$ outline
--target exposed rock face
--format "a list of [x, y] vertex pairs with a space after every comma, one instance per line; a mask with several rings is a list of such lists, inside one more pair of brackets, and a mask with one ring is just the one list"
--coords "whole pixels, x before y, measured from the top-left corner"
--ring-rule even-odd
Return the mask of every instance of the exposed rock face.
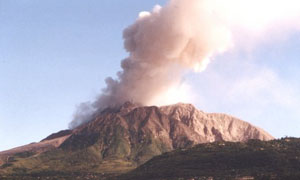
[[275, 139], [264, 131], [248, 123], [228, 115], [222, 114], [210, 114], [197, 110], [192, 104], [178, 104], [169, 106], [157, 107], [156, 106], [142, 107], [128, 102], [118, 108], [109, 108], [95, 115], [94, 120], [73, 130], [67, 130], [52, 134], [40, 142], [31, 144], [13, 149], [8, 151], [0, 152], [0, 164], [12, 155], [23, 152], [36, 154], [58, 148], [66, 152], [78, 152], [87, 149], [93, 149], [92, 151], [100, 160], [119, 159], [124, 159], [138, 164], [142, 163], [155, 156], [177, 148], [188, 148], [196, 144], [218, 141], [246, 141], [250, 139], [270, 140]]
[[143, 162], [156, 155], [178, 148], [187, 148], [197, 144], [218, 141], [230, 141], [234, 142], [241, 141], [246, 141], [250, 139], [270, 140], [275, 139], [264, 131], [248, 123], [228, 115], [222, 114], [210, 114], [197, 110], [192, 104], [179, 104], [168, 106], [158, 107], [154, 106], [146, 107], [139, 107], [130, 103], [126, 103], [119, 108], [107, 109], [95, 117], [95, 120], [88, 123], [74, 130], [73, 133], [60, 147], [67, 150], [73, 150], [85, 148], [95, 144], [101, 153], [103, 158], [115, 157], [132, 159], [138, 162]]

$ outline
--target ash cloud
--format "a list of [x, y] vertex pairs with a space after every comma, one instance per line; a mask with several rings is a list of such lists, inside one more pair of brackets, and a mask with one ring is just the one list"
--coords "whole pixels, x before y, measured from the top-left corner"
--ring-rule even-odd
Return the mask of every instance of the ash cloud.
[[[70, 123], [70, 127], [73, 128], [89, 120], [88, 116], [94, 111], [102, 110], [107, 107], [117, 106], [127, 101], [132, 101], [144, 105], [149, 105], [156, 96], [163, 92], [167, 91], [170, 87], [175, 86], [180, 83], [183, 72], [185, 68], [191, 68], [197, 71], [203, 70], [206, 66], [210, 58], [214, 53], [226, 49], [230, 43], [230, 32], [216, 19], [207, 12], [204, 5], [200, 5], [206, 1], [191, 0], [187, 3], [182, 0], [175, 0], [169, 2], [165, 7], [155, 6], [152, 12], [141, 12], [136, 22], [124, 30], [123, 35], [125, 48], [129, 53], [129, 57], [122, 61], [121, 66], [123, 70], [117, 73], [118, 79], [106, 78], [106, 87], [96, 101], [90, 105], [82, 105], [84, 109], [80, 108], [76, 114], [74, 120]], [[164, 101], [163, 96], [159, 101]]]
[[[102, 91], [98, 98], [93, 102], [80, 105], [69, 127], [74, 128], [82, 124], [91, 120], [93, 114], [106, 108], [118, 106], [127, 101], [131, 101], [143, 105], [167, 104], [168, 97], [160, 96], [163, 94], [168, 95], [168, 90], [173, 87], [177, 87], [180, 83], [185, 70], [191, 69], [197, 72], [203, 71], [209, 63], [211, 58], [216, 54], [224, 52], [233, 46], [233, 39], [232, 35], [233, 29], [238, 26], [247, 29], [254, 29], [259, 32], [267, 26], [271, 24], [277, 16], [278, 9], [266, 9], [260, 8], [254, 13], [255, 7], [259, 7], [264, 4], [257, 0], [247, 1], [243, 2], [235, 0], [222, 1], [218, 0], [170, 0], [165, 7], [155, 6], [151, 12], [141, 12], [136, 22], [128, 27], [123, 31], [124, 47], [129, 54], [129, 56], [121, 62], [122, 71], [117, 73], [117, 80], [110, 77], [106, 79], [106, 86]], [[256, 24], [252, 20], [256, 18], [259, 13], [263, 18], [259, 19]], [[273, 10], [266, 17], [263, 15], [265, 9], [267, 11]], [[289, 13], [285, 16], [299, 17], [294, 14]], [[295, 5], [295, 1], [286, 0]], [[280, 2], [276, 8], [282, 8]], [[270, 0], [261, 0], [265, 2]], [[247, 7], [244, 5], [248, 3]]]

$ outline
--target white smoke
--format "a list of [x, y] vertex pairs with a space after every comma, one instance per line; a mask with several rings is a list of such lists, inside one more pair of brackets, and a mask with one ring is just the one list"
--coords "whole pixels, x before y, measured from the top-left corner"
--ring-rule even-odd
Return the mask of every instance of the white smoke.
[[[100, 111], [107, 107], [112, 107], [120, 105], [127, 101], [132, 101], [141, 105], [164, 104], [170, 103], [170, 96], [175, 96], [177, 100], [181, 100], [179, 95], [176, 97], [176, 92], [167, 93], [177, 88], [181, 81], [182, 76], [185, 69], [192, 69], [197, 72], [205, 70], [211, 59], [215, 55], [223, 52], [234, 46], [234, 29], [242, 29], [256, 33], [261, 33], [283, 22], [289, 22], [289, 27], [299, 27], [295, 20], [299, 20], [300, 8], [300, 2], [293, 0], [277, 1], [262, 0], [170, 0], [165, 7], [155, 6], [152, 12], [141, 12], [135, 23], [124, 30], [123, 35], [125, 48], [130, 56], [121, 62], [122, 71], [118, 72], [118, 79], [106, 78], [107, 85], [95, 102], [88, 105], [82, 105], [84, 109], [80, 108], [76, 114], [74, 119], [70, 124], [70, 128], [74, 128], [85, 122], [91, 120], [91, 115], [96, 111]], [[175, 98], [171, 98], [173, 103]]]

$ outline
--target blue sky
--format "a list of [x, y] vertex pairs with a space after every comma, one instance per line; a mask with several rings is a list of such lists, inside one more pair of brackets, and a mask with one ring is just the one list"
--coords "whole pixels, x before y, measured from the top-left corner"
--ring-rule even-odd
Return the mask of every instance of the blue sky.
[[[17, 146], [39, 141], [51, 133], [67, 128], [77, 105], [88, 100], [93, 100], [104, 86], [104, 79], [109, 76], [115, 77], [116, 72], [120, 69], [120, 61], [127, 56], [123, 46], [122, 33], [123, 29], [134, 22], [140, 11], [151, 10], [154, 5], [158, 4], [163, 5], [167, 1], [157, 0], [142, 1], [136, 0], [101, 0], [75, 1], [57, 0], [0, 0], [0, 151]], [[202, 110], [209, 112], [224, 112], [238, 117], [264, 129], [276, 137], [289, 136], [300, 136], [300, 114], [297, 109], [300, 105], [300, 70], [300, 33], [294, 32], [284, 38], [275, 40], [267, 39], [253, 45], [250, 51], [243, 48], [237, 48], [214, 58], [212, 62], [204, 72], [200, 73], [187, 72], [184, 79], [190, 85], [195, 96], [192, 103]]]

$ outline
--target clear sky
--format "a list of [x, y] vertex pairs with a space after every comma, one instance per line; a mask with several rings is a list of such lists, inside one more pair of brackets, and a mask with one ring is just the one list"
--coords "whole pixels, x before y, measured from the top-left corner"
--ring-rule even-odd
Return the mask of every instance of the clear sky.
[[[127, 56], [123, 46], [122, 33], [123, 29], [134, 22], [140, 11], [149, 10], [156, 4], [164, 5], [166, 0], [149, 0], [145, 1], [135, 0], [89, 0], [85, 1], [79, 0], [70, 1], [64, 0], [0, 0], [0, 151], [14, 147], [38, 141], [52, 133], [67, 128], [77, 105], [83, 102], [94, 99], [105, 85], [103, 80], [109, 76], [115, 77], [116, 72], [120, 69], [120, 61]], [[294, 32], [282, 38], [275, 39], [266, 37], [261, 42], [255, 43], [250, 47], [244, 48], [238, 48], [216, 57], [204, 72], [200, 73], [187, 72], [183, 80], [191, 87], [194, 97], [191, 101], [197, 108], [209, 112], [221, 112], [233, 115], [260, 127], [264, 129], [276, 137], [289, 136], [300, 136], [300, 81], [300, 33]]]

